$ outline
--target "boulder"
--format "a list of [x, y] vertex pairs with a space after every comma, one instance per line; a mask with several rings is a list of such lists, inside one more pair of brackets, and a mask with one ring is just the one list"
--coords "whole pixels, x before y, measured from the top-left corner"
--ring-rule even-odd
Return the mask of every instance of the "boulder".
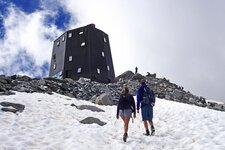
[[[4, 107], [0, 109], [3, 111], [7, 111], [15, 113], [18, 112], [22, 112], [25, 108], [25, 106], [21, 104], [14, 103], [8, 102], [1, 102], [0, 105]], [[8, 107], [12, 107], [13, 108], [8, 108]]]
[[97, 118], [92, 117], [88, 117], [80, 121], [80, 123], [87, 124], [93, 124], [93, 123], [97, 124], [101, 126], [105, 125], [106, 123], [102, 121]]
[[71, 106], [73, 106], [80, 110], [86, 110], [84, 109], [89, 110], [95, 112], [105, 112], [105, 111], [97, 107], [89, 105], [82, 105], [76, 106], [75, 104], [71, 104]]
[[115, 78], [115, 81], [118, 81], [122, 79], [123, 80], [128, 80], [132, 78], [134, 74], [133, 72], [128, 70], [128, 71], [125, 72]]
[[104, 93], [102, 94], [96, 98], [95, 103], [101, 105], [114, 105], [113, 99], [111, 95], [112, 94], [106, 93]]
[[134, 80], [142, 81], [140, 80], [144, 79], [146, 78], [142, 75], [138, 73], [137, 73], [133, 75], [131, 79]]

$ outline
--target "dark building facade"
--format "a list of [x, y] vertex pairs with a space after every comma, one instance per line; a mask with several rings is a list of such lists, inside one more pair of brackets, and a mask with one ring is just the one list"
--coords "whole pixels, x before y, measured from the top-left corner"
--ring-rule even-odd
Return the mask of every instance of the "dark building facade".
[[105, 83], [109, 83], [114, 82], [115, 76], [110, 46], [108, 35], [102, 31], [96, 28], [94, 24], [91, 24], [86, 26], [71, 30], [66, 32], [54, 41], [54, 43], [51, 61], [50, 68], [49, 76], [59, 78], [69, 78], [77, 80], [81, 77], [88, 78], [94, 81]]

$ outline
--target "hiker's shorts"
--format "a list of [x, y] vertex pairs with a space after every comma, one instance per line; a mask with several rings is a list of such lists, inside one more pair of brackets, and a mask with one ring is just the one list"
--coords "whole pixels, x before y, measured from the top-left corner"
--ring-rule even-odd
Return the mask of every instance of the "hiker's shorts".
[[131, 109], [127, 109], [121, 110], [120, 108], [119, 113], [119, 115], [122, 117], [132, 117], [132, 110]]
[[149, 120], [147, 121], [152, 121], [153, 117], [153, 107], [148, 105], [145, 105], [147, 106], [143, 106], [141, 109], [142, 119], [142, 121]]

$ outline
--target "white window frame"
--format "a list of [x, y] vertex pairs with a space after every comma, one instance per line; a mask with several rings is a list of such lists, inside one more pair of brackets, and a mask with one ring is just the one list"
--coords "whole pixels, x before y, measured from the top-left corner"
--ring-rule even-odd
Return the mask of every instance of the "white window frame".
[[97, 68], [97, 73], [100, 74], [100, 70], [101, 69]]
[[71, 38], [72, 36], [72, 32], [68, 33], [68, 38]]
[[105, 43], [107, 42], [106, 38], [104, 37], [103, 39]]
[[54, 71], [56, 68], [56, 64], [54, 64], [53, 67]]
[[56, 54], [53, 54], [53, 60], [56, 60]]
[[87, 44], [84, 42], [83, 42], [81, 43], [81, 47], [83, 47]]
[[60, 41], [57, 41], [57, 46], [59, 46], [60, 45]]
[[77, 70], [77, 73], [81, 73], [82, 70], [80, 66]]
[[105, 55], [105, 54], [102, 50], [102, 57], [106, 56]]
[[72, 56], [69, 56], [69, 60], [71, 63], [72, 60]]
[[62, 37], [62, 42], [66, 41], [65, 40], [65, 36]]
[[107, 69], [109, 72], [110, 69], [109, 65], [107, 65]]

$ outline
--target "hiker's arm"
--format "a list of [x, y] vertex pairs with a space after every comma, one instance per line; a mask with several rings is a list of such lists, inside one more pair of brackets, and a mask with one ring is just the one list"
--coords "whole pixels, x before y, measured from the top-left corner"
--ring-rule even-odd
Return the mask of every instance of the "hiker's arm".
[[119, 101], [117, 105], [117, 109], [116, 118], [119, 119], [119, 109], [121, 98], [120, 96]]
[[152, 93], [152, 102], [151, 104], [154, 108], [155, 104], [155, 94], [153, 90], [151, 91]]
[[136, 108], [134, 99], [132, 95], [130, 95], [132, 103], [132, 107], [134, 110], [133, 114], [134, 112], [134, 119], [136, 116]]
[[137, 113], [139, 113], [140, 103], [142, 95], [141, 89], [138, 89], [137, 94]]

